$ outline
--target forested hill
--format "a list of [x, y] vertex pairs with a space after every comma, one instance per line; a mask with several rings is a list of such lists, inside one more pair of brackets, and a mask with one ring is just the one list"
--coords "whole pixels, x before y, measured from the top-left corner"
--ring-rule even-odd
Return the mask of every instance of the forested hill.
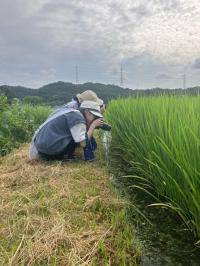
[[108, 85], [97, 83], [88, 83], [80, 84], [76, 85], [72, 83], [63, 82], [59, 81], [59, 82], [52, 83], [44, 86], [38, 89], [32, 89], [19, 86], [5, 86], [7, 85], [0, 86], [0, 94], [3, 94], [7, 96], [8, 100], [12, 100], [13, 98], [17, 98], [22, 100], [26, 97], [31, 96], [37, 96], [44, 102], [53, 106], [58, 105], [65, 103], [78, 93], [82, 92], [86, 90], [92, 90], [96, 92], [98, 96], [106, 102], [113, 98], [122, 97], [126, 97], [132, 95], [140, 95], [175, 94], [182, 95], [187, 94], [192, 95], [196, 95], [200, 93], [200, 86], [198, 86], [184, 90], [182, 89], [165, 89], [157, 88], [142, 90], [132, 90], [127, 88], [125, 89], [115, 85]]
[[63, 82], [59, 81], [59, 82], [49, 84], [42, 87], [38, 89], [34, 89], [26, 88], [18, 86], [0, 86], [0, 94], [5, 94], [8, 98], [10, 100], [14, 98], [17, 98], [21, 100], [25, 97], [30, 96], [37, 96], [41, 97], [43, 101], [49, 104], [53, 105], [57, 105], [65, 103], [70, 100], [78, 93], [80, 93], [86, 90], [92, 90], [97, 93], [97, 95], [101, 98], [106, 102], [113, 98], [121, 97], [125, 96], [126, 97], [134, 93], [134, 91], [130, 89], [124, 89], [118, 86], [112, 85], [106, 85], [98, 83], [87, 83], [75, 85], [75, 84]]

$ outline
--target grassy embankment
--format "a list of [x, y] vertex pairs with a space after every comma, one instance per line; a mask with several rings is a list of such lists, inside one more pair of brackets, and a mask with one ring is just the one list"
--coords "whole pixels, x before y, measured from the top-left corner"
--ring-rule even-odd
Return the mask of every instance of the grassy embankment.
[[135, 187], [152, 194], [157, 197], [154, 206], [167, 207], [177, 212], [189, 230], [191, 230], [198, 240], [200, 237], [200, 167], [199, 161], [200, 155], [200, 125], [199, 121], [200, 97], [191, 97], [187, 96], [183, 97], [171, 97], [164, 96], [160, 97], [142, 97], [135, 99], [131, 98], [112, 101], [109, 105], [107, 113], [107, 119], [112, 122], [112, 131], [113, 143], [119, 148], [124, 159], [130, 162], [134, 169], [133, 174], [136, 182]]
[[[129, 222], [127, 213], [129, 207], [128, 203], [117, 195], [109, 180], [109, 176], [106, 171], [103, 160], [99, 160], [94, 163], [68, 163], [39, 161], [31, 162], [27, 160], [27, 145], [23, 145], [19, 150], [15, 150], [10, 154], [4, 157], [0, 158], [0, 185], [1, 189], [0, 198], [0, 265], [121, 265], [137, 265], [141, 252], [132, 227]], [[101, 159], [104, 157], [100, 154]]]

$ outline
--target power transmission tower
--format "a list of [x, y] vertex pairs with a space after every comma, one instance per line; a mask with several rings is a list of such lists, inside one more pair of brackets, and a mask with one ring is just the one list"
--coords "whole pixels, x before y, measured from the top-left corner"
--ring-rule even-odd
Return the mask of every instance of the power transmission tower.
[[121, 63], [120, 72], [120, 87], [123, 87], [124, 83], [123, 72], [123, 67]]
[[77, 84], [79, 84], [79, 78], [78, 65], [77, 66], [76, 64], [75, 69], [76, 83]]
[[186, 69], [184, 68], [183, 81], [183, 88], [185, 91], [186, 87]]

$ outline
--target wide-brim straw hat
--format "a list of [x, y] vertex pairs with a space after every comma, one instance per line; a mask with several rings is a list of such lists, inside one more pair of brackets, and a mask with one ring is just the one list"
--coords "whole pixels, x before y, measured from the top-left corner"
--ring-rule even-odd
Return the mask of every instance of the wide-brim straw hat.
[[76, 95], [76, 96], [81, 104], [84, 101], [92, 101], [96, 102], [101, 106], [102, 106], [104, 102], [103, 101], [102, 99], [98, 98], [98, 97], [95, 92], [94, 92], [91, 90], [87, 90], [81, 93]]

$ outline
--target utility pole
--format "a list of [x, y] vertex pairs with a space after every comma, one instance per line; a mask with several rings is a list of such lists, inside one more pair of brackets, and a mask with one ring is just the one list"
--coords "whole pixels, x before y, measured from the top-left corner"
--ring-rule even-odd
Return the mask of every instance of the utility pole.
[[123, 74], [123, 67], [121, 63], [120, 72], [120, 87], [123, 87], [124, 83]]
[[76, 84], [79, 84], [79, 78], [78, 65], [76, 65], [75, 68], [75, 74], [76, 80]]

